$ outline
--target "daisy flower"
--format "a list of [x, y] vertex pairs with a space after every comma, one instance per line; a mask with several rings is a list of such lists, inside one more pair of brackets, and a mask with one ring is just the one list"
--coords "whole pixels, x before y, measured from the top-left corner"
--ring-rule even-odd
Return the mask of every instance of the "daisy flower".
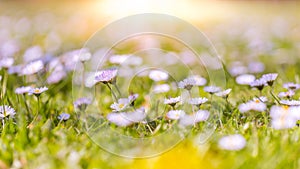
[[210, 112], [206, 110], [198, 110], [195, 114], [195, 122], [205, 121], [209, 118], [210, 114]]
[[97, 83], [101, 82], [105, 84], [109, 83], [113, 83], [115, 82], [118, 70], [115, 68], [109, 68], [111, 69], [107, 69], [99, 71], [95, 73], [95, 79], [96, 83]]
[[121, 127], [125, 127], [130, 125], [133, 124], [133, 121], [129, 120], [126, 116], [126, 113], [122, 112], [118, 113], [114, 112], [111, 113], [107, 115], [107, 120], [116, 125]]
[[264, 71], [265, 69], [265, 65], [261, 62], [252, 62], [248, 64], [248, 69], [250, 73], [260, 73]]
[[131, 121], [135, 123], [140, 122], [142, 122], [146, 117], [146, 113], [144, 108], [142, 108], [144, 107], [140, 108], [133, 112], [129, 112], [124, 114], [125, 115], [124, 118], [126, 118]]
[[297, 120], [293, 118], [288, 117], [286, 118], [280, 118], [272, 119], [271, 121], [271, 125], [273, 128], [277, 130], [286, 129], [292, 128], [296, 126]]
[[82, 97], [84, 98], [80, 98], [76, 100], [73, 104], [75, 108], [80, 110], [84, 111], [88, 105], [92, 103], [92, 100], [90, 98]]
[[50, 84], [55, 84], [59, 82], [64, 79], [67, 75], [67, 73], [63, 70], [59, 71], [56, 71], [52, 72], [48, 78], [47, 79], [47, 83]]
[[286, 106], [272, 106], [270, 110], [271, 122], [272, 127], [277, 130], [284, 129], [292, 128], [296, 126], [296, 122], [300, 119], [299, 106], [291, 106], [293, 107], [288, 106], [284, 105]]
[[297, 84], [290, 82], [283, 84], [283, 86], [285, 89], [292, 90], [296, 90], [300, 88], [300, 84]]
[[186, 113], [182, 110], [170, 110], [166, 115], [167, 118], [173, 120], [177, 120], [184, 116], [185, 114]]
[[12, 66], [14, 62], [14, 59], [12, 58], [4, 58], [0, 60], [0, 70], [2, 68], [6, 68], [6, 69]]
[[14, 117], [14, 116], [16, 113], [14, 109], [9, 106], [5, 105], [1, 105], [0, 108], [0, 119], [2, 119], [9, 116], [10, 117]]
[[151, 72], [150, 70], [149, 77], [149, 78], [155, 81], [163, 81], [168, 79], [169, 75], [165, 72], [158, 70], [152, 70]]
[[178, 103], [181, 101], [181, 97], [179, 95], [178, 97], [172, 98], [168, 98], [166, 99], [165, 97], [164, 101], [164, 105], [165, 104], [169, 105], [173, 107]]
[[204, 86], [206, 83], [207, 82], [206, 79], [198, 75], [195, 75], [191, 76], [183, 80], [178, 83], [178, 87], [182, 89], [191, 90], [192, 87], [195, 86]]
[[85, 62], [91, 59], [92, 56], [90, 52], [83, 52], [85, 53], [81, 53], [79, 56], [79, 60], [82, 62]]
[[40, 88], [31, 88], [31, 90], [29, 90], [28, 94], [30, 95], [34, 94], [34, 95], [38, 96], [44, 92], [48, 90], [48, 88], [46, 87], [42, 87]]
[[68, 120], [70, 118], [70, 114], [66, 113], [63, 113], [61, 114], [57, 117], [60, 121], [61, 120], [65, 121]]
[[251, 83], [255, 80], [255, 76], [251, 74], [244, 74], [242, 75], [238, 75], [240, 76], [236, 77], [236, 83], [242, 85], [249, 85]]
[[189, 100], [189, 104], [193, 105], [197, 105], [195, 106], [199, 107], [203, 104], [208, 101], [208, 99], [204, 97], [200, 97], [196, 98], [192, 98]]
[[250, 83], [250, 85], [253, 89], [254, 87], [261, 91], [267, 83], [264, 79], [260, 78], [262, 79], [257, 79], [254, 81]]
[[114, 55], [109, 58], [109, 62], [113, 64], [121, 64], [127, 60], [130, 56], [131, 55]]
[[132, 104], [134, 104], [135, 100], [138, 98], [139, 94], [130, 94], [128, 97], [129, 102]]
[[221, 88], [216, 86], [205, 86], [204, 89], [205, 92], [212, 94], [216, 93], [221, 91]]
[[8, 68], [8, 74], [22, 74], [22, 71], [24, 66], [22, 65], [14, 65], [16, 66], [12, 66]]
[[237, 151], [243, 149], [246, 145], [246, 141], [244, 137], [242, 135], [238, 134], [233, 134], [235, 135], [231, 135], [223, 137], [219, 140], [218, 144], [221, 149], [233, 151]]
[[291, 106], [293, 107], [288, 106], [284, 105], [286, 106], [277, 106], [275, 105], [271, 107], [270, 112], [270, 116], [272, 119], [276, 119], [281, 118], [281, 119], [285, 118], [289, 118], [300, 119], [299, 106]]
[[280, 103], [281, 104], [289, 106], [299, 106], [300, 104], [300, 100], [281, 100]]
[[119, 112], [123, 110], [129, 106], [130, 102], [131, 101], [127, 98], [121, 98], [117, 100], [119, 101], [118, 102], [114, 102], [110, 107], [113, 111], [115, 111]]
[[23, 69], [21, 73], [23, 75], [31, 75], [36, 73], [40, 71], [44, 68], [44, 65], [42, 61], [41, 60], [37, 60], [37, 61], [32, 62], [26, 65]]
[[266, 110], [266, 104], [260, 101], [261, 100], [252, 101], [252, 100], [246, 103], [243, 103], [238, 106], [239, 111], [242, 113], [244, 113], [252, 110], [256, 111], [261, 112]]
[[170, 90], [170, 86], [167, 84], [160, 84], [162, 85], [157, 85], [153, 87], [153, 92], [157, 94], [160, 93], [165, 93], [169, 91]]
[[215, 94], [216, 96], [223, 97], [227, 98], [230, 93], [232, 89], [230, 88], [216, 93]]
[[16, 88], [15, 91], [16, 94], [25, 94], [29, 92], [32, 88], [33, 87], [27, 86], [21, 86], [23, 87]]
[[279, 98], [286, 98], [284, 97], [289, 98], [290, 98], [294, 96], [295, 95], [295, 91], [291, 90], [289, 90], [285, 92], [280, 92], [278, 95]]
[[276, 73], [268, 73], [270, 74], [265, 74], [262, 76], [262, 80], [263, 78], [269, 86], [272, 86], [274, 82], [278, 76], [278, 74]]
[[229, 73], [233, 76], [237, 76], [242, 74], [246, 74], [248, 71], [247, 67], [245, 66], [236, 66], [234, 65], [229, 68]]
[[183, 126], [187, 126], [194, 125], [199, 122], [204, 121], [206, 121], [209, 117], [210, 113], [206, 110], [200, 110], [195, 113], [191, 115], [189, 115], [185, 114], [181, 119], [180, 117], [180, 121], [179, 124]]
[[138, 66], [136, 65], [141, 65], [143, 61], [142, 58], [139, 57], [134, 55], [130, 55], [124, 54], [126, 55], [114, 55], [109, 58], [109, 62], [113, 64], [117, 64], [121, 65], [122, 64], [129, 65], [133, 65]]
[[189, 79], [193, 79], [195, 81], [194, 86], [204, 86], [207, 82], [208, 81], [204, 78], [198, 75], [193, 75], [187, 78]]
[[263, 102], [264, 103], [268, 101], [267, 97], [263, 96], [259, 96], [261, 97], [255, 97], [254, 96], [253, 101], [258, 102]]

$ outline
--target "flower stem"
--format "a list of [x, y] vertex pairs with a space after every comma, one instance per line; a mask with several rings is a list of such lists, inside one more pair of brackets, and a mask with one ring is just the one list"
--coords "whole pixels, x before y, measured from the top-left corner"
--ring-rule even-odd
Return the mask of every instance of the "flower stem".
[[118, 100], [115, 94], [112, 89], [109, 85], [108, 83], [106, 84], [109, 89], [111, 92], [116, 102]]

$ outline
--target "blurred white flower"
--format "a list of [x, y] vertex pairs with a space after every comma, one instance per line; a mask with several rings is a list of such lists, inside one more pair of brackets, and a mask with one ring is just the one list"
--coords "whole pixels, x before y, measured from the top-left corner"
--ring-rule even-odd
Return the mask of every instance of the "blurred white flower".
[[111, 112], [113, 113], [108, 114], [107, 116], [107, 120], [116, 125], [121, 127], [125, 127], [130, 125], [133, 124], [133, 121], [132, 121], [127, 118], [126, 117], [126, 113], [121, 112], [119, 113]]
[[230, 93], [232, 89], [230, 88], [216, 93], [215, 94], [216, 96], [223, 97], [227, 97]]
[[167, 80], [169, 76], [168, 73], [158, 70], [152, 70], [151, 72], [150, 70], [149, 77], [149, 78], [155, 81], [162, 81]]
[[194, 86], [204, 86], [207, 82], [208, 81], [204, 78], [198, 75], [193, 75], [189, 77], [188, 78], [188, 79], [192, 79], [196, 82], [194, 82]]
[[38, 96], [44, 92], [48, 90], [48, 88], [46, 87], [43, 87], [39, 88], [31, 88], [28, 93], [29, 95], [33, 95], [33, 94], [37, 96]]
[[41, 47], [39, 46], [33, 46], [29, 48], [25, 51], [25, 52], [23, 56], [24, 62], [27, 63], [28, 63], [41, 58], [43, 56], [43, 52]]
[[203, 104], [207, 102], [209, 100], [207, 98], [203, 97], [199, 97], [197, 98], [192, 98], [189, 100], [189, 104], [198, 106], [198, 107]]
[[15, 91], [16, 94], [25, 94], [29, 92], [32, 88], [33, 87], [27, 86], [21, 86], [23, 87], [16, 88]]
[[260, 73], [264, 71], [265, 69], [265, 65], [261, 62], [252, 62], [248, 64], [248, 69], [250, 73]]
[[99, 71], [95, 73], [95, 79], [96, 83], [97, 83], [101, 82], [105, 84], [108, 83], [113, 83], [115, 82], [118, 70], [115, 68], [109, 68], [111, 69], [107, 69]]
[[209, 111], [205, 110], [200, 110], [195, 113], [191, 115], [189, 115], [185, 114], [181, 119], [180, 117], [180, 121], [179, 124], [183, 126], [187, 126], [194, 125], [199, 122], [204, 121], [206, 121], [209, 117], [210, 114]]
[[255, 80], [255, 76], [251, 74], [241, 74], [243, 75], [238, 75], [240, 76], [236, 77], [236, 82], [241, 85], [250, 85], [250, 83], [251, 83]]
[[121, 127], [125, 127], [134, 124], [132, 123], [142, 122], [146, 117], [146, 113], [144, 108], [143, 107], [138, 109], [133, 112], [117, 112], [119, 113], [113, 112], [107, 115], [107, 120], [116, 125]]
[[81, 62], [85, 62], [91, 59], [92, 56], [90, 52], [83, 52], [85, 53], [80, 53], [79, 55], [79, 59]]
[[8, 74], [22, 74], [22, 71], [24, 67], [23, 65], [14, 65], [16, 66], [12, 66], [8, 68]]
[[248, 71], [247, 67], [243, 66], [233, 66], [229, 69], [229, 73], [233, 76], [236, 76], [248, 73]]
[[174, 106], [181, 101], [181, 97], [179, 95], [178, 97], [172, 98], [165, 98], [164, 100], [164, 104], [167, 104], [171, 106]]
[[184, 116], [185, 114], [186, 113], [182, 110], [169, 110], [171, 111], [167, 112], [166, 117], [169, 119], [173, 120], [177, 120]]
[[289, 90], [285, 92], [280, 92], [278, 95], [279, 98], [286, 98], [284, 97], [289, 98], [290, 98], [294, 96], [295, 94], [296, 93], [292, 90]]
[[4, 58], [0, 60], [0, 70], [2, 68], [6, 68], [6, 69], [11, 67], [13, 65], [14, 61], [14, 59], [12, 58]]
[[160, 93], [165, 93], [169, 91], [170, 90], [170, 86], [167, 84], [162, 84], [160, 85], [155, 85], [153, 88], [153, 92], [157, 94]]
[[270, 74], [265, 74], [262, 76], [262, 80], [263, 78], [269, 86], [272, 86], [274, 82], [278, 76], [278, 74], [276, 73], [268, 73]]
[[78, 99], [73, 103], [73, 104], [75, 108], [83, 111], [84, 110], [85, 110], [88, 105], [92, 103], [92, 100], [89, 98], [83, 97]]
[[296, 122], [298, 121], [292, 118], [288, 117], [286, 118], [280, 118], [272, 119], [271, 122], [272, 127], [277, 130], [286, 129], [292, 128], [296, 126]]
[[119, 100], [118, 98], [118, 102], [114, 102], [110, 107], [113, 111], [118, 111], [118, 112], [122, 111], [128, 107], [130, 103], [130, 100], [127, 98], [120, 98]]
[[129, 55], [129, 54], [127, 55], [114, 55], [109, 58], [109, 62], [113, 64], [126, 65], [136, 66], [141, 65], [143, 61], [142, 58], [139, 57], [134, 55]]
[[256, 88], [261, 91], [267, 84], [267, 83], [264, 79], [260, 78], [261, 79], [257, 79], [250, 83], [250, 85], [252, 88]]
[[281, 104], [289, 106], [299, 106], [300, 104], [300, 100], [280, 100], [280, 104]]
[[205, 86], [204, 89], [205, 92], [212, 94], [216, 93], [221, 91], [221, 88], [216, 86]]
[[283, 84], [283, 86], [285, 89], [292, 90], [296, 90], [300, 88], [300, 84], [292, 83], [293, 82], [290, 82]]
[[277, 106], [275, 105], [271, 107], [270, 111], [271, 123], [273, 128], [278, 130], [282, 129], [286, 129], [295, 127], [296, 125], [297, 120], [300, 120], [300, 111], [299, 106], [291, 106], [293, 107], [287, 106]]
[[221, 149], [233, 151], [237, 151], [243, 149], [246, 145], [246, 141], [244, 137], [242, 135], [238, 134], [236, 134], [232, 135], [226, 136], [220, 139], [218, 143], [218, 144]]
[[179, 82], [178, 85], [179, 88], [189, 90], [194, 86], [204, 86], [206, 83], [207, 82], [206, 79], [198, 75], [193, 75]]
[[37, 60], [37, 61], [32, 62], [26, 65], [23, 69], [21, 73], [21, 75], [31, 75], [36, 73], [40, 71], [44, 68], [44, 65], [42, 61], [41, 60]]
[[67, 73], [63, 70], [59, 71], [55, 71], [50, 74], [47, 79], [47, 83], [50, 84], [55, 84], [59, 82], [64, 79], [67, 75]]
[[252, 110], [260, 112], [262, 112], [266, 110], [266, 104], [260, 101], [261, 100], [252, 101], [253, 100], [246, 102], [248, 103], [243, 103], [238, 106], [239, 111], [242, 113], [244, 113]]
[[10, 117], [14, 117], [15, 113], [16, 114], [15, 110], [11, 107], [6, 105], [0, 105], [0, 119], [2, 119], [9, 116]]

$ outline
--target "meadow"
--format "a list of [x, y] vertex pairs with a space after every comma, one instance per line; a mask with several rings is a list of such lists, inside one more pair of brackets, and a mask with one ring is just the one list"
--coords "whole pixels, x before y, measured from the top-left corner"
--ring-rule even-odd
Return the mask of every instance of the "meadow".
[[[41, 4], [4, 1], [0, 3], [0, 137], [0, 168], [26, 169], [79, 168], [95, 169], [126, 168], [172, 168], [176, 169], [223, 168], [300, 168], [299, 154], [300, 148], [299, 136], [300, 104], [299, 96], [300, 82], [300, 23], [295, 2], [279, 4], [266, 2], [221, 4], [222, 7], [228, 7], [226, 16], [210, 15], [197, 21], [194, 17], [186, 22], [168, 15], [143, 15], [140, 20], [128, 18], [104, 25], [105, 14], [95, 13], [92, 2], [86, 4], [82, 2], [77, 5], [67, 1], [59, 5], [55, 3]], [[147, 29], [160, 31], [127, 36], [143, 29]], [[139, 26], [150, 21], [143, 20], [149, 16], [160, 23]], [[268, 11], [261, 5], [265, 3], [269, 5]]]

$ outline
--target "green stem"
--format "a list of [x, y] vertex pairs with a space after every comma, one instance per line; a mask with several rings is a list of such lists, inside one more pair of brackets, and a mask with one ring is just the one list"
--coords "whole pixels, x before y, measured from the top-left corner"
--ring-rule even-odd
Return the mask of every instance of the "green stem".
[[106, 83], [107, 86], [113, 95], [113, 96], [116, 102], [118, 100], [115, 94], [112, 89], [109, 85], [110, 84]]

